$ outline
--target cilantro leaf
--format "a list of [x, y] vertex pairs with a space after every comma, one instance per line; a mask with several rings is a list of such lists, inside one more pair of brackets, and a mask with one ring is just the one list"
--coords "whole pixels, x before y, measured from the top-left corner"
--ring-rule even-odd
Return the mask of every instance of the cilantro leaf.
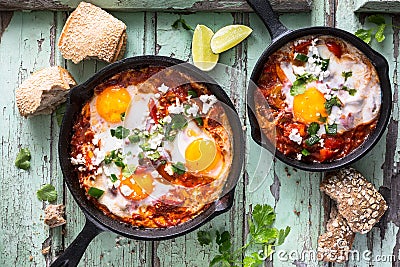
[[243, 260], [243, 266], [246, 267], [255, 267], [259, 266], [264, 262], [260, 257], [260, 255], [256, 252], [255, 252], [250, 255], [246, 256]]
[[219, 265], [217, 266], [224, 267], [231, 267], [231, 265], [229, 261], [230, 260], [228, 260], [223, 256], [225, 255], [218, 255], [214, 257], [210, 263], [210, 267], [214, 266], [219, 263]]
[[173, 172], [178, 174], [179, 175], [183, 175], [186, 171], [186, 169], [184, 163], [180, 162], [176, 162], [178, 163], [172, 164], [172, 168]]
[[342, 104], [338, 97], [337, 96], [333, 96], [335, 97], [332, 97], [328, 100], [326, 101], [324, 105], [326, 110], [328, 114], [331, 114], [332, 108], [334, 106], [341, 107], [342, 105]]
[[121, 126], [119, 126], [115, 129], [110, 129], [111, 135], [112, 137], [116, 137], [118, 139], [122, 139], [126, 138], [130, 134], [130, 130]]
[[285, 239], [288, 235], [290, 233], [290, 229], [292, 229], [288, 226], [287, 226], [284, 231], [283, 229], [279, 230], [278, 236], [275, 244], [277, 246], [279, 246], [283, 244]]
[[268, 227], [272, 225], [276, 219], [276, 215], [272, 207], [268, 205], [263, 205], [257, 204], [254, 208], [252, 214], [252, 216], [257, 226], [261, 227], [266, 226]]
[[310, 135], [315, 135], [318, 131], [320, 128], [319, 124], [315, 122], [312, 122], [307, 129], [307, 133]]
[[24, 170], [28, 170], [30, 167], [31, 154], [28, 148], [21, 148], [17, 156], [15, 161], [15, 165], [16, 167]]
[[294, 81], [290, 90], [290, 94], [293, 96], [299, 95], [304, 93], [306, 89], [306, 84], [311, 82], [317, 80], [317, 78], [311, 74], [307, 73], [304, 73], [304, 74], [297, 76], [296, 80]]
[[49, 184], [46, 184], [40, 188], [36, 193], [37, 194], [37, 198], [42, 201], [47, 201], [52, 202], [56, 200], [57, 198], [57, 191], [56, 191], [54, 186]]
[[197, 233], [197, 237], [198, 241], [200, 244], [202, 246], [211, 244], [212, 240], [212, 238], [210, 232], [204, 231], [198, 231]]
[[337, 124], [334, 123], [330, 125], [329, 124], [325, 124], [325, 128], [326, 134], [330, 135], [334, 135], [337, 134]]
[[307, 138], [305, 142], [307, 146], [311, 146], [317, 143], [320, 139], [317, 135], [312, 135], [308, 138]]
[[307, 62], [308, 60], [308, 56], [304, 54], [300, 53], [295, 53], [295, 60], [298, 60], [303, 62]]
[[365, 42], [365, 43], [370, 44], [372, 37], [372, 29], [367, 30], [363, 29], [358, 29], [355, 33], [356, 36]]
[[344, 81], [346, 82], [348, 78], [352, 77], [352, 71], [348, 71], [348, 72], [343, 71], [342, 74], [342, 78], [343, 76], [345, 80]]
[[381, 24], [383, 25], [379, 25], [378, 28], [377, 32], [375, 34], [375, 39], [379, 42], [383, 42], [385, 39], [384, 30], [385, 32], [386, 24]]
[[386, 23], [385, 20], [384, 16], [382, 15], [372, 15], [367, 18], [368, 22], [374, 23], [374, 24], [378, 25], [378, 26]]
[[192, 96], [190, 97], [195, 98], [198, 96], [196, 92], [197, 91], [192, 90], [188, 90], [188, 96]]

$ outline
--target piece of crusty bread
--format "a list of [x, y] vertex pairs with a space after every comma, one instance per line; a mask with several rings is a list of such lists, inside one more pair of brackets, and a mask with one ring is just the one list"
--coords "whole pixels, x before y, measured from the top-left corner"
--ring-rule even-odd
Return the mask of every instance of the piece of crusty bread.
[[62, 31], [58, 44], [59, 49], [65, 59], [71, 59], [75, 64], [86, 58], [96, 57], [107, 62], [113, 62], [118, 59], [126, 44], [126, 25], [122, 22], [97, 6], [82, 1], [75, 10], [71, 14], [67, 20]]
[[327, 232], [319, 236], [318, 241], [317, 258], [322, 261], [329, 262], [333, 262], [340, 263], [344, 262], [348, 260], [349, 252], [351, 249], [354, 240], [355, 234], [351, 229], [344, 218], [334, 209], [333, 209], [330, 215], [330, 219], [327, 224]]
[[387, 205], [381, 194], [375, 189], [373, 185], [364, 178], [360, 172], [352, 168], [345, 168], [335, 172], [327, 174], [320, 186], [320, 190], [324, 192], [337, 203], [338, 211], [346, 220], [353, 232], [358, 232], [363, 234], [369, 232], [372, 228], [380, 219], [387, 209]]
[[45, 216], [44, 223], [48, 225], [51, 228], [55, 227], [60, 226], [66, 223], [66, 221], [64, 218], [64, 212], [65, 206], [60, 204], [61, 205], [55, 205], [49, 204], [45, 209]]
[[49, 67], [33, 73], [30, 77], [23, 81], [15, 93], [17, 106], [21, 115], [26, 117], [43, 114], [51, 114], [59, 104], [65, 102], [68, 93], [72, 87], [76, 85], [76, 83], [74, 79], [67, 70], [58, 66], [53, 67]]

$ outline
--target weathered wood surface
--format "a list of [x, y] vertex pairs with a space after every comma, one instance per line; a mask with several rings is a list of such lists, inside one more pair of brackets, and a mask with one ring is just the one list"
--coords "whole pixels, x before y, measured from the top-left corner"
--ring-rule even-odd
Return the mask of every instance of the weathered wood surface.
[[[222, 12], [245, 11], [247, 12], [251, 10], [246, 1], [242, 0], [187, 0], [183, 1], [177, 0], [146, 1], [140, 0], [126, 0], [122, 1], [118, 0], [89, 0], [86, 2], [90, 2], [108, 10], [121, 11], [161, 11], [165, 10], [172, 11], [186, 11], [190, 12], [201, 11], [215, 11]], [[76, 8], [80, 1], [60, 0], [0, 0], [0, 10], [70, 10]], [[312, 0], [272, 0], [271, 3], [275, 10], [281, 12], [287, 12], [310, 11]]]
[[400, 13], [400, 1], [396, 0], [356, 0], [356, 11], [361, 12], [367, 12], [372, 13], [370, 12], [389, 13]]
[[[24, 119], [19, 116], [14, 102], [14, 90], [30, 73], [41, 68], [57, 64], [69, 69], [78, 82], [82, 82], [106, 64], [95, 61], [86, 61], [77, 65], [62, 59], [55, 45], [66, 18], [65, 12], [28, 12], [0, 13], [0, 88], [2, 96], [0, 100], [2, 115], [0, 119], [1, 133], [0, 168], [2, 185], [0, 189], [0, 266], [46, 266], [71, 243], [83, 226], [84, 217], [63, 183], [57, 156], [57, 140], [59, 128], [53, 115]], [[279, 250], [293, 253], [292, 258], [285, 257], [280, 259], [278, 252], [267, 266], [286, 267], [329, 266], [306, 258], [295, 258], [308, 251], [315, 251], [318, 235], [324, 231], [326, 214], [332, 204], [319, 192], [318, 185], [323, 175], [295, 170], [278, 161], [274, 162], [268, 154], [259, 157], [262, 151], [251, 139], [247, 130], [246, 168], [236, 190], [235, 204], [231, 211], [204, 225], [202, 229], [229, 229], [234, 236], [235, 247], [241, 246], [247, 231], [246, 218], [251, 206], [257, 203], [265, 203], [275, 206], [277, 213], [277, 227], [289, 225], [293, 228], [287, 242]], [[398, 100], [399, 29], [389, 27], [385, 33], [387, 39], [381, 44], [373, 43], [373, 47], [385, 55], [390, 65], [390, 73], [394, 94], [394, 109], [387, 133], [373, 150], [354, 166], [361, 171], [378, 187], [388, 201], [390, 208], [381, 223], [366, 235], [356, 235], [354, 249], [360, 252], [371, 251], [372, 255], [352, 261], [347, 265], [328, 265], [333, 266], [381, 267], [400, 266], [398, 251], [400, 247], [399, 180], [400, 143], [398, 123], [400, 112]], [[90, 244], [79, 266], [207, 266], [214, 254], [196, 242], [196, 231], [185, 236], [170, 240], [155, 242], [136, 241], [120, 237], [112, 233], [103, 233]], [[206, 24], [215, 30], [228, 24], [239, 23], [250, 25], [254, 30], [251, 36], [236, 48], [222, 54], [219, 62], [234, 67], [243, 75], [239, 80], [231, 81], [236, 75], [228, 72], [222, 82], [235, 84], [236, 88], [227, 90], [238, 110], [244, 125], [248, 125], [245, 112], [245, 88], [255, 62], [270, 42], [268, 33], [259, 18], [253, 14], [243, 13], [207, 13], [181, 15], [191, 26], [199, 23]], [[171, 29], [170, 25], [180, 14], [160, 12], [112, 12], [128, 25], [128, 44], [126, 56], [149, 54], [165, 55], [190, 61], [191, 32]], [[357, 14], [352, 13], [357, 7], [353, 0], [328, 1], [315, 0], [311, 14], [284, 14], [281, 19], [290, 29], [315, 25], [330, 25], [353, 32], [362, 25]], [[44, 183], [53, 183], [59, 192], [58, 202], [67, 205], [67, 226], [50, 230], [43, 223], [43, 211], [45, 204], [36, 199], [35, 191]], [[19, 147], [29, 147], [32, 152], [32, 169], [27, 172], [16, 169], [13, 163]], [[386, 22], [400, 26], [399, 17], [386, 15]], [[395, 260], [377, 261], [375, 257], [395, 255]], [[49, 255], [41, 256], [41, 248], [50, 245], [51, 249]]]

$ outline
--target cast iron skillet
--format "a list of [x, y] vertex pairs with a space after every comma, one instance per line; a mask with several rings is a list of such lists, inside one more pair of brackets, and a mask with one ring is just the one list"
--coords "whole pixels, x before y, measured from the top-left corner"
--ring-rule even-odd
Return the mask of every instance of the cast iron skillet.
[[148, 66], [163, 66], [168, 67], [186, 63], [181, 60], [158, 56], [140, 56], [122, 60], [104, 68], [84, 83], [71, 90], [67, 103], [67, 107], [61, 127], [59, 141], [59, 157], [64, 179], [75, 200], [83, 212], [86, 218], [86, 224], [77, 237], [61, 256], [56, 259], [51, 266], [77, 266], [86, 248], [93, 238], [103, 231], [111, 231], [123, 236], [130, 238], [144, 240], [158, 240], [172, 238], [192, 231], [216, 216], [229, 210], [233, 203], [234, 189], [240, 175], [244, 157], [244, 141], [241, 123], [233, 105], [229, 98], [219, 85], [211, 78], [192, 65], [186, 64], [179, 69], [190, 75], [200, 82], [205, 82], [209, 90], [221, 101], [232, 109], [225, 108], [232, 130], [233, 137], [233, 161], [225, 188], [229, 189], [225, 195], [213, 203], [210, 207], [188, 222], [172, 227], [151, 229], [134, 227], [108, 217], [88, 200], [78, 181], [77, 175], [70, 161], [70, 143], [74, 121], [84, 105], [93, 95], [94, 87], [116, 74], [128, 69], [139, 69]]
[[[339, 29], [327, 27], [312, 27], [295, 30], [289, 30], [279, 21], [278, 17], [274, 12], [268, 0], [246, 0], [261, 19], [267, 28], [271, 36], [272, 42], [270, 46], [266, 49], [258, 60], [251, 75], [251, 80], [255, 83], [250, 83], [247, 93], [249, 119], [251, 126], [251, 132], [253, 140], [261, 146], [271, 151], [279, 159], [287, 164], [297, 168], [309, 171], [329, 171], [341, 168], [354, 162], [362, 157], [373, 148], [380, 138], [385, 130], [390, 116], [392, 103], [390, 81], [388, 75], [388, 64], [385, 58], [371, 48], [363, 41], [354, 35], [345, 31]], [[289, 42], [307, 35], [316, 35], [318, 34], [328, 35], [342, 39], [353, 45], [366, 55], [370, 60], [376, 69], [380, 80], [382, 93], [381, 111], [376, 128], [362, 145], [348, 155], [341, 159], [328, 163], [307, 163], [286, 157], [283, 153], [275, 149], [274, 145], [270, 143], [259, 127], [255, 113], [254, 91], [257, 89], [256, 84], [263, 71], [263, 67], [270, 55]]]

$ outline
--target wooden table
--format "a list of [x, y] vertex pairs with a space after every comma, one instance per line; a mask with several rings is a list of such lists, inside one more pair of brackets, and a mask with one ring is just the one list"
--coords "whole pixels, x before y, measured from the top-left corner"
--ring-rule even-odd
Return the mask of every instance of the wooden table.
[[[34, 71], [52, 65], [59, 65], [67, 67], [80, 84], [106, 64], [91, 60], [76, 65], [62, 58], [55, 45], [67, 15], [67, 11], [43, 11], [21, 12], [2, 11], [0, 15], [0, 103], [1, 108], [0, 129], [1, 141], [0, 232], [0, 266], [46, 266], [67, 247], [83, 227], [84, 217], [64, 184], [58, 162], [57, 143], [59, 128], [54, 114], [26, 119], [19, 116], [15, 103], [14, 91], [22, 81]], [[240, 114], [244, 125], [248, 125], [245, 112], [245, 94], [247, 81], [254, 65], [261, 53], [270, 42], [269, 34], [257, 16], [249, 11], [242, 1], [222, 1], [224, 5], [193, 4], [200, 1], [168, 1], [164, 1], [166, 6], [175, 8], [163, 10], [161, 0], [154, 9], [145, 5], [146, 1], [115, 1], [121, 3], [111, 13], [128, 25], [128, 38], [127, 57], [145, 54], [167, 55], [187, 61], [191, 59], [191, 32], [172, 29], [170, 24], [181, 16], [191, 25], [204, 24], [216, 30], [227, 24], [245, 24], [254, 29], [252, 35], [236, 48], [221, 54], [220, 63], [236, 68], [243, 73], [245, 78], [237, 83], [237, 89], [228, 91]], [[216, 229], [232, 231], [235, 247], [241, 246], [247, 232], [246, 217], [253, 204], [266, 203], [274, 206], [277, 212], [277, 227], [291, 226], [292, 230], [285, 244], [278, 249], [299, 254], [308, 250], [316, 250], [318, 235], [324, 231], [327, 213], [331, 204], [319, 191], [319, 184], [323, 175], [295, 170], [278, 161], [274, 162], [269, 173], [257, 190], [250, 190], [249, 183], [254, 179], [261, 179], [269, 170], [255, 171], [260, 150], [248, 136], [245, 171], [236, 189], [235, 204], [229, 212], [216, 218], [202, 227], [203, 230]], [[354, 249], [362, 252], [368, 250], [372, 252], [371, 260], [352, 261], [346, 266], [399, 266], [400, 232], [400, 180], [397, 181], [400, 157], [400, 142], [398, 138], [398, 124], [400, 112], [398, 102], [399, 28], [388, 27], [385, 32], [387, 38], [381, 45], [374, 42], [372, 46], [383, 54], [389, 62], [394, 96], [393, 115], [385, 135], [374, 149], [354, 166], [366, 175], [384, 195], [390, 207], [382, 222], [365, 236], [357, 234]], [[103, 233], [91, 243], [79, 266], [207, 266], [214, 254], [197, 243], [195, 231], [189, 234], [172, 240], [150, 242], [130, 240], [111, 233]], [[275, 1], [278, 10], [296, 12], [281, 15], [281, 20], [292, 29], [314, 25], [334, 26], [352, 32], [363, 25], [365, 15], [354, 13], [355, 9], [372, 10], [364, 7], [366, 1], [338, 0], [316, 0], [310, 5], [285, 6], [289, 1]], [[55, 185], [59, 194], [57, 203], [66, 204], [67, 224], [63, 227], [49, 229], [43, 222], [45, 204], [36, 198], [35, 191], [46, 183]], [[28, 147], [32, 153], [31, 169], [27, 171], [18, 170], [13, 164], [20, 147]], [[0, 10], [40, 8], [33, 5], [52, 1], [0, 1]], [[304, 259], [284, 261], [275, 254], [273, 261], [267, 266], [318, 266], [317, 262]], [[378, 6], [378, 10], [389, 12], [397, 10], [398, 1], [380, 1], [392, 5], [393, 9]], [[385, 15], [387, 23], [400, 26], [400, 16]], [[377, 262], [375, 257], [393, 255], [396, 261]], [[40, 249], [51, 246], [50, 254], [43, 256]], [[121, 12], [132, 2], [143, 3]], [[207, 11], [190, 13], [203, 8]], [[14, 6], [19, 2], [25, 2], [22, 6]], [[106, 6], [107, 1], [99, 1]], [[61, 10], [70, 8], [64, 5]]]

